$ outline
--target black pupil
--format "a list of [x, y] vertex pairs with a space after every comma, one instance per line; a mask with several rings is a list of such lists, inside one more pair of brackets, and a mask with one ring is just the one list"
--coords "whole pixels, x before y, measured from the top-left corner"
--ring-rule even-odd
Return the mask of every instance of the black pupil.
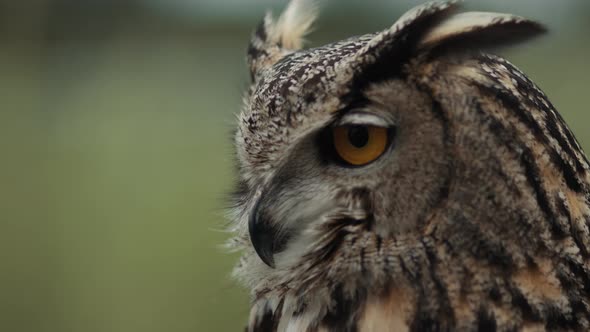
[[356, 126], [350, 126], [348, 132], [348, 138], [350, 142], [353, 146], [357, 148], [361, 148], [366, 146], [369, 140], [369, 131], [367, 126], [362, 126], [358, 125]]

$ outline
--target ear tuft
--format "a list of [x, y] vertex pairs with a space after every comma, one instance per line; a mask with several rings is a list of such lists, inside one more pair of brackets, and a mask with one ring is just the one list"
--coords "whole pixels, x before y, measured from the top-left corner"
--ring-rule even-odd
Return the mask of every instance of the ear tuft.
[[461, 1], [432, 1], [416, 7], [412, 9], [400, 17], [390, 28], [378, 33], [365, 45], [358, 51], [356, 56], [350, 61], [366, 65], [370, 65], [379, 59], [383, 58], [384, 54], [396, 54], [402, 57], [406, 55], [405, 53], [412, 52], [412, 48], [420, 37], [434, 25], [448, 17], [458, 9], [458, 5]]
[[443, 48], [456, 46], [457, 48], [470, 49], [502, 46], [513, 43], [533, 37], [545, 32], [546, 30], [541, 24], [518, 16], [507, 14], [484, 12], [467, 12], [453, 15], [440, 22], [425, 34], [415, 47], [420, 50], [427, 50], [439, 47]]
[[274, 22], [272, 15], [268, 13], [258, 27], [252, 37], [250, 43], [248, 50], [248, 61], [250, 68], [252, 79], [254, 80], [259, 72], [271, 66], [282, 58], [286, 54], [301, 49], [306, 35], [310, 30], [317, 17], [318, 10], [318, 6], [315, 0], [291, 0], [288, 6], [276, 22]]
[[351, 90], [361, 91], [361, 86], [391, 77], [399, 73], [405, 62], [415, 55], [415, 46], [424, 34], [457, 11], [461, 2], [456, 0], [448, 1], [433, 1], [425, 3], [410, 10], [403, 15], [389, 28], [373, 35], [368, 41], [361, 43], [361, 47], [351, 56], [344, 58], [341, 62], [340, 66], [347, 69], [341, 71], [339, 81], [352, 81], [356, 88]]
[[293, 50], [298, 50], [303, 46], [304, 38], [311, 30], [312, 26], [318, 15], [318, 6], [316, 1], [312, 0], [291, 0], [287, 8], [279, 18], [272, 32], [272, 38], [274, 42], [286, 49]]

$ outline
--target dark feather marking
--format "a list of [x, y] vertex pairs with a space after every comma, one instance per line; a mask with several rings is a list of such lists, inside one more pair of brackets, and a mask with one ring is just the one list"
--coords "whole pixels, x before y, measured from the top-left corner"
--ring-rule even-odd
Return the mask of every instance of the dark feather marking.
[[590, 314], [590, 309], [587, 304], [588, 298], [588, 292], [587, 290], [588, 284], [587, 275], [585, 278], [583, 270], [578, 266], [576, 262], [572, 262], [566, 259], [567, 262], [565, 266], [561, 265], [557, 270], [557, 276], [563, 289], [566, 291], [568, 300], [572, 311], [571, 314], [563, 317], [553, 317], [555, 321], [548, 321], [548, 328], [555, 326], [561, 327], [562, 321], [560, 320], [565, 319], [567, 323], [573, 326], [581, 326], [580, 323], [579, 316], [586, 317]]
[[360, 260], [361, 272], [364, 276], [367, 272], [367, 270], [365, 264], [365, 259], [366, 251], [364, 247], [362, 247], [360, 253]]
[[[553, 138], [557, 141], [559, 145], [564, 151], [572, 160], [574, 164], [576, 171], [584, 174], [585, 170], [582, 164], [578, 158], [575, 152], [566, 137], [564, 137], [558, 127], [558, 119], [554, 117], [545, 122], [548, 129]], [[561, 128], [565, 131], [569, 130], [566, 128]], [[552, 114], [550, 111], [546, 114]]]
[[[582, 234], [575, 228], [572, 219], [571, 214], [564, 201], [556, 194], [554, 198], [557, 206], [555, 207], [559, 212], [560, 215], [568, 216], [568, 224], [564, 225], [560, 222], [557, 215], [550, 208], [552, 218], [549, 219], [552, 229], [552, 233], [560, 237], [566, 236], [569, 233], [571, 233], [575, 243], [585, 257], [588, 257], [588, 249], [581, 238]], [[475, 108], [480, 115], [485, 116], [490, 123], [490, 130], [494, 133], [496, 138], [502, 140], [503, 144], [515, 151], [513, 145], [520, 146], [520, 149], [524, 151], [531, 151], [523, 145], [525, 144], [520, 143], [514, 134], [507, 136], [508, 130], [502, 123], [493, 117], [488, 115], [490, 113], [483, 112], [479, 103], [477, 103]], [[546, 200], [548, 205], [549, 200], [548, 197]], [[531, 161], [534, 158], [530, 157]], [[544, 196], [548, 195], [546, 192]]]
[[[552, 233], [561, 238], [566, 236], [568, 232], [568, 225], [563, 225], [559, 220], [555, 212], [550, 208], [549, 204], [548, 193], [543, 190], [539, 192], [536, 190], [541, 190], [540, 177], [537, 175], [533, 175], [539, 173], [536, 165], [533, 160], [532, 153], [517, 137], [514, 128], [509, 129], [497, 119], [489, 114], [489, 112], [484, 112], [480, 103], [476, 103], [475, 110], [489, 121], [489, 126], [490, 130], [494, 135], [503, 145], [511, 149], [513, 153], [518, 153], [517, 150], [524, 151], [520, 158], [526, 158], [532, 162], [525, 164], [525, 169], [529, 183], [535, 182], [534, 188], [540, 206], [550, 218], [548, 219], [551, 226]], [[533, 226], [530, 223], [525, 221], [527, 219], [521, 215], [518, 224], [529, 228]], [[499, 170], [499, 175], [504, 179], [507, 184], [511, 183], [510, 178], [504, 173]], [[512, 190], [520, 196], [520, 190], [515, 186], [511, 186]], [[576, 242], [582, 251], [583, 244]], [[560, 202], [556, 198], [555, 202]], [[569, 224], [571, 226], [571, 219]]]
[[469, 221], [462, 215], [454, 214], [453, 219], [457, 222], [457, 227], [461, 227], [463, 231], [456, 234], [471, 234], [470, 238], [458, 238], [462, 235], [458, 235], [450, 240], [467, 247], [475, 258], [483, 260], [493, 265], [501, 267], [502, 271], [509, 272], [515, 268], [514, 258], [508, 250], [502, 243], [487, 236], [482, 231], [479, 225]]
[[[508, 90], [501, 88], [502, 83], [491, 76], [487, 76], [497, 83], [492, 87], [481, 84], [476, 85], [483, 93], [490, 93], [502, 102], [503, 106], [508, 110], [513, 110], [515, 114], [523, 124], [530, 128], [535, 136], [546, 148], [549, 151], [551, 159], [555, 165], [561, 172], [569, 188], [577, 192], [581, 192], [583, 185], [579, 180], [576, 171], [552, 146], [547, 135], [542, 129], [543, 125], [537, 122], [533, 117], [530, 110], [523, 107], [522, 102], [518, 97], [514, 95]], [[490, 58], [484, 58], [481, 64], [489, 64]], [[531, 89], [531, 84], [528, 91], [533, 94], [538, 94], [535, 89]], [[577, 155], [568, 155], [572, 159], [577, 160]], [[543, 110], [542, 106], [537, 108]], [[511, 78], [515, 78], [514, 75], [511, 75]], [[502, 62], [501, 65], [507, 65]]]
[[571, 145], [575, 147], [580, 153], [582, 157], [584, 162], [588, 165], [590, 162], [585, 154], [583, 149], [578, 141], [575, 137], [567, 124], [560, 114], [560, 113], [556, 112], [557, 116], [560, 120], [560, 122], [565, 126], [564, 131], [567, 138]]
[[261, 320], [257, 325], [255, 329], [256, 332], [271, 332], [275, 331], [273, 328], [275, 324], [274, 325], [273, 318], [273, 314], [269, 309], [264, 315]]
[[477, 331], [480, 332], [496, 332], [497, 330], [497, 323], [495, 317], [488, 310], [484, 308], [480, 308], [480, 309], [477, 314]]
[[[502, 100], [513, 99], [507, 103], [512, 103], [512, 109], [516, 110], [515, 114], [522, 120], [526, 118], [530, 117], [529, 127], [534, 128], [535, 137], [541, 141], [549, 151], [550, 157], [555, 166], [560, 170], [566, 183], [570, 189], [576, 192], [581, 192], [583, 187], [583, 186], [579, 180], [578, 175], [575, 169], [560, 155], [558, 151], [552, 148], [548, 138], [542, 130], [539, 124], [530, 116], [530, 112], [522, 108], [518, 100], [513, 96], [509, 94], [510, 93], [506, 91], [498, 95]], [[570, 155], [570, 158], [577, 160], [576, 155]]]
[[493, 302], [498, 303], [501, 301], [502, 297], [497, 285], [495, 285], [488, 291], [489, 297]]
[[577, 299], [573, 299], [570, 303], [572, 310], [573, 323], [579, 323], [579, 320], [575, 318], [577, 318], [578, 314], [587, 315], [588, 315], [590, 309], [588, 306], [588, 299], [586, 298], [578, 298]]
[[546, 191], [542, 188], [542, 180], [540, 177], [540, 173], [537, 164], [535, 163], [535, 159], [531, 150], [523, 146], [523, 151], [521, 157], [521, 162], [525, 168], [525, 174], [528, 182], [533, 189], [539, 206], [547, 218], [548, 221], [551, 228], [551, 234], [557, 238], [563, 238], [568, 235], [558, 222], [555, 214], [550, 206]]
[[590, 273], [586, 270], [582, 264], [574, 261], [570, 258], [565, 258], [566, 264], [572, 273], [576, 278], [580, 282], [581, 282], [583, 287], [579, 288], [585, 296], [590, 297]]
[[414, 248], [409, 248], [404, 255], [400, 256], [400, 266], [408, 279], [409, 280], [418, 284], [423, 277], [421, 269], [425, 262], [417, 259], [424, 256]]
[[509, 286], [508, 289], [512, 297], [511, 301], [513, 306], [520, 311], [524, 320], [532, 322], [538, 322], [543, 321], [539, 314], [531, 305], [526, 298], [518, 288]]
[[[443, 139], [446, 151], [450, 151], [450, 147], [454, 145], [454, 137], [450, 135], [450, 125], [449, 121], [448, 116], [445, 112], [441, 104], [437, 100], [433, 99], [432, 110], [433, 114], [438, 118], [442, 125], [443, 131]], [[448, 199], [454, 175], [454, 169], [456, 168], [451, 165], [447, 171], [447, 177], [444, 182], [440, 189], [439, 194], [434, 205], [435, 207], [442, 208]], [[423, 86], [419, 89], [424, 90], [427, 88]], [[432, 96], [433, 91], [430, 91], [430, 95]], [[452, 165], [452, 159], [451, 162]]]
[[349, 232], [341, 229], [334, 233], [334, 235], [330, 241], [320, 248], [313, 253], [313, 257], [304, 257], [304, 259], [311, 259], [315, 262], [310, 266], [310, 270], [315, 268], [321, 264], [325, 264], [334, 254], [341, 246], [344, 241], [346, 236], [350, 234]]
[[273, 317], [274, 322], [273, 327], [273, 331], [277, 331], [278, 330], [278, 326], [281, 320], [284, 303], [284, 298], [282, 298], [279, 303], [279, 304], [275, 310]]
[[347, 297], [341, 285], [337, 285], [334, 289], [331, 296], [332, 300], [335, 305], [329, 309], [321, 324], [332, 331], [352, 332], [356, 332], [358, 328], [357, 324], [361, 309], [366, 299], [366, 295], [364, 292], [354, 294], [353, 298]]
[[[250, 59], [253, 60], [263, 56], [267, 56], [268, 54], [268, 52], [266, 50], [257, 48], [257, 47], [252, 44], [250, 45], [249, 46], [247, 52]], [[252, 74], [255, 74], [253, 71]]]
[[565, 180], [568, 187], [577, 193], [581, 193], [584, 189], [584, 186], [580, 180], [582, 177], [573, 169], [569, 163], [558, 154], [557, 151], [553, 150], [550, 155], [555, 164], [561, 169]]
[[546, 326], [551, 329], [555, 326], [560, 328], [570, 326], [575, 329], [584, 327], [580, 323], [579, 316], [586, 317], [590, 314], [590, 309], [587, 305], [589, 296], [590, 279], [589, 275], [580, 264], [569, 258], [564, 258], [565, 265], [559, 266], [556, 272], [562, 288], [566, 291], [568, 299], [572, 312], [565, 316], [560, 316], [555, 313], [548, 312], [549, 318]]
[[[441, 123], [443, 131], [443, 138], [444, 146], [446, 151], [451, 151], [451, 148], [454, 144], [454, 137], [450, 133], [450, 121], [441, 104], [434, 96], [434, 92], [430, 86], [417, 82], [413, 82], [418, 90], [432, 97], [432, 106], [431, 110], [434, 115]], [[447, 171], [447, 177], [440, 189], [438, 196], [435, 201], [433, 210], [435, 211], [439, 209], [444, 208], [445, 204], [448, 200], [452, 184], [452, 180], [454, 177], [454, 173], [455, 167], [452, 165], [453, 161], [452, 159]], [[404, 73], [406, 79], [408, 78], [407, 73]]]
[[[499, 145], [504, 146], [510, 150], [515, 156], [519, 155], [520, 147], [524, 145], [518, 138], [514, 128], [508, 128], [499, 120], [483, 109], [481, 102], [474, 100], [473, 102], [474, 110], [480, 117], [482, 125], [486, 125], [496, 140], [500, 143]], [[514, 184], [513, 177], [508, 175], [502, 167], [503, 163], [499, 161], [497, 163], [489, 165], [496, 175], [498, 175], [517, 197], [523, 196], [520, 188]]]
[[580, 250], [581, 253], [584, 258], [588, 258], [589, 254], [588, 249], [584, 243], [583, 239], [581, 237], [585, 234], [580, 234], [581, 232], [575, 225], [575, 219], [574, 221], [570, 210], [564, 199], [562, 199], [557, 193], [554, 199], [557, 203], [558, 208], [562, 215], [566, 216], [570, 226], [571, 232], [572, 237], [577, 246]]
[[296, 317], [302, 315], [308, 307], [306, 302], [300, 301], [298, 301], [296, 308], [293, 313], [293, 317]]
[[[435, 274], [435, 270], [434, 263], [429, 263], [429, 255], [427, 252], [427, 246], [423, 243], [422, 247], [416, 248], [404, 256], [400, 260], [400, 265], [407, 278], [412, 284], [417, 285], [415, 289], [417, 296], [415, 308], [416, 312], [410, 325], [410, 331], [451, 331], [455, 323], [448, 296], [442, 284]], [[429, 269], [427, 274], [421, 268], [427, 265]], [[436, 262], [436, 258], [432, 257], [432, 262]], [[430, 255], [435, 255], [432, 251]], [[417, 262], [420, 258], [421, 262]], [[434, 286], [433, 290], [430, 286]]]
[[440, 307], [439, 311], [439, 316], [446, 320], [449, 327], [454, 327], [456, 323], [454, 315], [448, 294], [447, 289], [438, 275], [436, 269], [438, 262], [437, 257], [435, 253], [435, 249], [430, 241], [425, 240], [427, 239], [422, 239], [421, 241], [424, 247], [426, 253], [426, 257], [428, 261], [428, 266], [429, 274], [434, 284], [438, 294], [438, 303]]
[[[531, 92], [535, 102], [532, 106], [546, 114], [548, 118], [545, 124], [554, 138], [558, 141], [559, 145], [573, 161], [577, 170], [583, 173], [586, 171], [575, 151], [576, 149], [578, 153], [583, 156], [583, 161], [588, 165], [588, 161], [579, 144], [573, 135], [560, 113], [556, 111], [553, 105], [543, 94], [539, 94], [540, 89], [529, 79], [524, 75], [511, 75], [513, 79], [517, 82], [517, 86], [521, 89], [525, 91]], [[503, 64], [508, 68], [510, 72], [520, 72], [519, 70], [507, 61]], [[548, 108], [541, 102], [543, 101], [547, 102]], [[530, 88], [534, 86], [534, 90]], [[559, 128], [563, 129], [560, 132]]]
[[[412, 80], [416, 88], [417, 89], [425, 93], [432, 98], [432, 107], [431, 109], [435, 117], [441, 122], [443, 130], [443, 140], [445, 143], [445, 147], [452, 146], [454, 143], [454, 137], [450, 135], [450, 122], [448, 116], [445, 112], [432, 87], [426, 84], [418, 82]], [[402, 73], [402, 78], [408, 81], [409, 77], [408, 75], [412, 72], [412, 68], [408, 67]]]
[[261, 320], [256, 322], [254, 331], [259, 332], [272, 332], [277, 331], [280, 320], [282, 313], [283, 301], [282, 299], [277, 308], [274, 312], [266, 304], [265, 312]]
[[262, 41], [266, 41], [268, 37], [268, 35], [266, 29], [265, 20], [262, 20], [258, 25], [255, 31], [255, 36], [257, 37]]
[[553, 305], [550, 305], [545, 308], [546, 322], [546, 328], [551, 331], [559, 329], [570, 328], [574, 328], [579, 327], [573, 314], [564, 312], [564, 310], [557, 307]]
[[366, 220], [358, 220], [350, 218], [345, 218], [343, 219], [339, 219], [327, 224], [322, 225], [326, 232], [330, 232], [331, 234], [330, 240], [326, 241], [323, 246], [316, 250], [312, 253], [303, 257], [304, 262], [310, 261], [313, 263], [309, 266], [308, 270], [316, 269], [320, 265], [325, 264], [332, 259], [334, 255], [340, 248], [345, 241], [346, 237], [353, 234], [345, 228], [345, 227], [362, 225]]
[[433, 301], [429, 294], [425, 294], [425, 290], [421, 287], [418, 292], [418, 297], [416, 305], [416, 313], [414, 317], [410, 326], [410, 332], [437, 332], [450, 331], [451, 329], [450, 327], [442, 324], [445, 320], [440, 317], [436, 317], [433, 312], [426, 308], [427, 304]]
[[371, 63], [360, 71], [354, 78], [350, 91], [363, 91], [368, 85], [372, 84], [403, 75], [403, 65], [407, 63], [415, 54], [415, 46], [421, 37], [432, 27], [449, 15], [455, 9], [454, 5], [447, 8], [436, 12], [424, 13], [420, 17], [416, 17], [410, 25], [404, 27], [395, 34], [395, 39], [392, 35], [390, 40], [385, 41], [378, 47], [385, 47], [379, 50], [368, 50], [367, 54], [373, 54], [377, 51], [378, 57], [374, 63]]
[[[543, 187], [539, 168], [535, 161], [535, 158], [531, 149], [521, 142], [514, 141], [511, 143], [507, 142], [507, 146], [514, 149], [515, 147], [521, 150], [520, 162], [525, 167], [525, 175], [529, 184], [533, 189], [538, 203], [541, 210], [545, 215], [551, 227], [552, 235], [558, 238], [563, 238], [567, 236], [567, 232], [558, 222], [557, 217], [552, 209], [549, 201], [548, 194]], [[534, 119], [530, 119], [525, 109], [521, 109], [519, 102], [514, 96], [500, 90], [491, 88], [481, 85], [476, 85], [483, 94], [488, 94], [502, 102], [504, 107], [508, 110], [515, 110], [515, 113], [521, 121], [531, 128], [536, 137], [541, 137], [546, 138], [538, 124]], [[503, 126], [501, 123], [497, 122], [496, 126]]]
[[[268, 56], [268, 52], [264, 49], [259, 46], [255, 45], [254, 40], [259, 39], [258, 41], [264, 44], [267, 40], [268, 36], [265, 24], [265, 20], [262, 20], [258, 25], [254, 33], [248, 46], [247, 52], [248, 60], [251, 65], [257, 59], [266, 56]], [[256, 77], [256, 73], [253, 68], [250, 68], [250, 77], [252, 82], [254, 82]]]

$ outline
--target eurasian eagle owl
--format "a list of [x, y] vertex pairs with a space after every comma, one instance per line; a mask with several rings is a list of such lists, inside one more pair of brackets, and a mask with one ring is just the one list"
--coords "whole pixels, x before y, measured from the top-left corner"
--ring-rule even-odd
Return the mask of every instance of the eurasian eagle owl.
[[311, 49], [301, 49], [302, 39], [315, 18], [315, 8], [310, 1], [293, 0], [276, 22], [268, 14], [253, 35], [247, 54], [252, 83], [239, 116], [235, 140], [240, 173], [232, 215], [233, 247], [244, 251], [234, 275], [251, 290], [252, 302], [249, 331], [521, 331], [590, 330], [590, 174], [588, 161], [575, 137], [545, 95], [522, 72], [502, 58], [481, 51], [527, 39], [545, 31], [539, 24], [513, 15], [479, 12], [457, 13], [457, 2], [433, 2], [414, 8], [386, 30]]

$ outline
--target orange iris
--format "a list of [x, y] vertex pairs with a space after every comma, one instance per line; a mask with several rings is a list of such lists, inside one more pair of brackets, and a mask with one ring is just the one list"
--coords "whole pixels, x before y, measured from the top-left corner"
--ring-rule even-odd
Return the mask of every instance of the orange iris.
[[357, 166], [365, 165], [379, 158], [384, 152], [387, 147], [388, 141], [388, 132], [386, 128], [366, 125], [346, 125], [333, 128], [333, 137], [335, 150], [344, 161], [352, 165]]

